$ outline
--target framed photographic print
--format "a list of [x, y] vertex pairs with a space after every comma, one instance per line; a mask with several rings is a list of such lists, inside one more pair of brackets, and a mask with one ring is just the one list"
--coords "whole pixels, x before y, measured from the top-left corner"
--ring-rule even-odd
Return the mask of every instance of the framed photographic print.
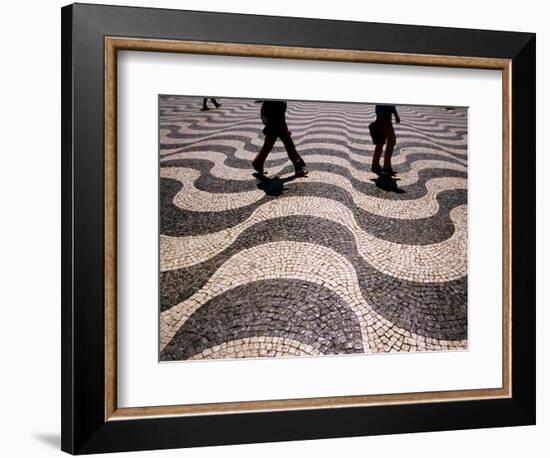
[[62, 449], [73, 454], [535, 424], [535, 35], [524, 33], [76, 4], [62, 8], [62, 281]]

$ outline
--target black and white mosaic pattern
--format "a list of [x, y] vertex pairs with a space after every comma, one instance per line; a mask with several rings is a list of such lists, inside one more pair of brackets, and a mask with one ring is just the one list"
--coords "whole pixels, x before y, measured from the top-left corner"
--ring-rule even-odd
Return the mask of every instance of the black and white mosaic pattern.
[[280, 140], [265, 163], [267, 178], [261, 181], [254, 177], [251, 162], [264, 142], [259, 103], [245, 99], [221, 99], [222, 107], [201, 112], [202, 98], [186, 96], [160, 96], [160, 360], [174, 360], [455, 350], [467, 348], [467, 110], [461, 108], [397, 106], [402, 122], [394, 125], [397, 141], [392, 162], [396, 177], [382, 179], [369, 171], [374, 149], [367, 127], [374, 119], [374, 105], [325, 102], [288, 102], [287, 121], [298, 150], [309, 168], [307, 177], [296, 177]]

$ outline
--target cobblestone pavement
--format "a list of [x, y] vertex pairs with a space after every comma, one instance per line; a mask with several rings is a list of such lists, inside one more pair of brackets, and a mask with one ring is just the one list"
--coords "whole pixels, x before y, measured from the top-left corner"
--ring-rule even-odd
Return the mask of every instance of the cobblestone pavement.
[[280, 140], [266, 161], [267, 177], [260, 181], [252, 175], [251, 162], [263, 144], [260, 105], [252, 100], [222, 99], [222, 107], [201, 113], [200, 97], [160, 96], [160, 360], [207, 359], [390, 352], [458, 350], [467, 348], [467, 110], [458, 108], [397, 106], [402, 122], [395, 125], [397, 143], [393, 158], [396, 179], [380, 179], [369, 171], [373, 148], [367, 126], [374, 118], [374, 105], [288, 101], [287, 121], [298, 150], [308, 165], [308, 177], [296, 177]]

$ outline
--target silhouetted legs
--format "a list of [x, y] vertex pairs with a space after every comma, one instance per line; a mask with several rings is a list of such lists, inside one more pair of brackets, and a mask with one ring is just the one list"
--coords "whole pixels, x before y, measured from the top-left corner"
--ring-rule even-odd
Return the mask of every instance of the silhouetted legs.
[[[396, 145], [396, 138], [394, 129], [392, 123], [391, 118], [387, 119], [377, 119], [376, 122], [378, 126], [382, 131], [384, 135], [384, 140], [381, 142], [375, 145], [371, 170], [376, 173], [385, 172], [392, 172], [391, 160], [395, 145]], [[380, 160], [385, 143], [386, 146], [384, 156], [383, 169], [380, 165]]]
[[[207, 103], [208, 98], [203, 98], [203, 105], [201, 111], [205, 111], [209, 110]], [[222, 105], [221, 104], [217, 102], [215, 98], [210, 98], [211, 102], [214, 104], [216, 108], [218, 108]]]
[[374, 173], [379, 173], [381, 172], [380, 159], [382, 152], [384, 144], [385, 143], [381, 142], [377, 144], [376, 143], [374, 151], [371, 169]]
[[260, 151], [256, 157], [252, 162], [252, 166], [256, 171], [261, 173], [263, 170], [263, 166], [266, 159], [268, 155], [271, 151], [277, 139], [277, 136], [271, 135], [266, 135], [264, 143]]
[[304, 169], [305, 163], [297, 151], [294, 143], [289, 133], [287, 132], [278, 136], [276, 135], [266, 135], [264, 143], [260, 151], [252, 163], [253, 168], [258, 172], [263, 172], [263, 166], [267, 157], [272, 150], [277, 138], [280, 138], [286, 149], [289, 158], [294, 165], [295, 169], [297, 175], [304, 175], [305, 173]]
[[298, 166], [301, 167], [305, 167], [305, 163], [297, 151], [294, 143], [290, 134], [287, 131], [287, 133], [279, 137], [283, 143], [287, 152], [289, 158], [296, 168]]

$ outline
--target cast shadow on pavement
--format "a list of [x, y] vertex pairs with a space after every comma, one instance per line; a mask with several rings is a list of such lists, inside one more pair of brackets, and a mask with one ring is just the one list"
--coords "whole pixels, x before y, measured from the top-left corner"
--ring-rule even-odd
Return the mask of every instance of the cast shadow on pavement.
[[376, 178], [372, 178], [371, 181], [373, 181], [377, 187], [385, 191], [401, 194], [405, 193], [405, 190], [399, 188], [397, 183], [398, 179], [397, 179], [392, 176], [388, 174], [381, 174]]
[[257, 187], [263, 191], [269, 196], [280, 196], [286, 188], [284, 188], [284, 184], [293, 180], [299, 177], [304, 177], [296, 174], [281, 178], [279, 176], [275, 176], [272, 178], [268, 177], [263, 174], [259, 173], [253, 173], [253, 176], [259, 180]]

